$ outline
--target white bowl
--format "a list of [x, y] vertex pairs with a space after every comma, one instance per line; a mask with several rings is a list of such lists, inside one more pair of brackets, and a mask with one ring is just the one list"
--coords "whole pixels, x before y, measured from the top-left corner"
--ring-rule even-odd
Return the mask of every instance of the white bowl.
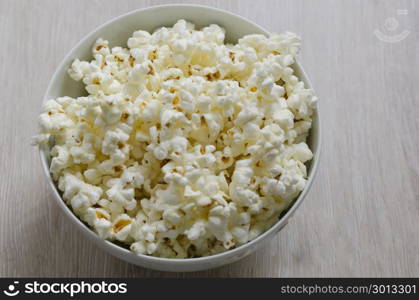
[[[73, 60], [77, 58], [85, 60], [92, 58], [91, 49], [96, 39], [101, 37], [108, 40], [111, 46], [125, 45], [128, 38], [133, 32], [139, 29], [152, 31], [162, 26], [171, 26], [179, 19], [185, 19], [192, 22], [200, 27], [215, 23], [226, 29], [226, 42], [236, 42], [238, 38], [248, 34], [256, 33], [268, 35], [268, 31], [246, 19], [226, 11], [199, 5], [163, 5], [137, 10], [115, 18], [95, 29], [80, 41], [65, 57], [54, 74], [44, 97], [44, 101], [61, 96], [70, 96], [75, 97], [85, 94], [83, 85], [71, 79], [67, 74], [67, 70]], [[294, 213], [305, 197], [312, 183], [318, 164], [320, 148], [320, 137], [319, 116], [316, 110], [313, 119], [313, 125], [307, 142], [315, 155], [308, 165], [308, 180], [304, 190], [277, 223], [264, 233], [255, 239], [237, 248], [218, 254], [206, 257], [186, 259], [168, 259], [136, 254], [116, 244], [102, 239], [77, 217], [65, 203], [50, 175], [47, 149], [39, 149], [43, 168], [58, 204], [69, 218], [88, 238], [96, 243], [101, 248], [117, 257], [133, 264], [153, 269], [165, 271], [197, 271], [217, 267], [234, 262], [247, 256], [253, 252], [265, 242], [270, 239], [283, 228]], [[310, 84], [303, 70], [296, 62], [293, 67], [297, 76], [310, 88]], [[278, 31], [284, 30], [278, 27]]]

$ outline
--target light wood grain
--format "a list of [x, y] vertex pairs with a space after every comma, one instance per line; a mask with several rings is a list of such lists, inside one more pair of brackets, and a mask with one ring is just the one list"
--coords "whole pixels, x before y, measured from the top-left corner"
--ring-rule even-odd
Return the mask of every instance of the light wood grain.
[[[303, 48], [300, 59], [320, 97], [323, 137], [322, 158], [318, 175], [308, 196], [292, 221], [271, 243], [245, 260], [222, 268], [196, 273], [183, 274], [155, 272], [125, 263], [99, 250], [72, 226], [53, 199], [41, 169], [37, 150], [29, 145], [31, 136], [36, 133], [36, 121], [43, 95], [51, 76], [62, 58], [74, 44], [92, 29], [111, 18], [134, 9], [171, 1], [84, 1], [44, 0], [40, 1], [2, 0], [0, 4], [0, 80], [1, 84], [0, 133], [0, 276], [42, 276], [179, 277], [202, 276], [227, 277], [332, 276], [419, 276], [419, 99], [418, 12], [414, 1], [235, 1], [210, 0], [197, 2], [225, 9], [249, 18], [272, 31], [292, 30], [303, 37]], [[372, 32], [377, 28], [383, 28], [384, 19], [396, 16], [402, 29], [410, 30], [409, 37], [398, 43], [390, 44], [378, 40]], [[409, 10], [407, 15], [395, 16], [398, 8]]]

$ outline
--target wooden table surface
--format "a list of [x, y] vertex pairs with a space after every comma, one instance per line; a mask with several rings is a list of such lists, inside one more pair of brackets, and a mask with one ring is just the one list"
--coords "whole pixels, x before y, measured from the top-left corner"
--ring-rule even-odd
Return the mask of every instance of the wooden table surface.
[[225, 9], [246, 17], [272, 31], [294, 31], [303, 37], [303, 49], [299, 58], [319, 95], [323, 134], [322, 157], [318, 175], [308, 196], [289, 225], [268, 245], [242, 261], [217, 269], [194, 273], [172, 273], [156, 272], [131, 265], [105, 253], [88, 240], [72, 225], [53, 199], [41, 169], [37, 149], [30, 146], [30, 137], [36, 133], [36, 121], [42, 98], [52, 74], [68, 50], [88, 32], [109, 19], [132, 10], [171, 1], [130, 1], [0, 0], [0, 81], [1, 85], [0, 132], [0, 276], [37, 276], [184, 277], [195, 276], [204, 277], [355, 276], [419, 276], [419, 70], [418, 37], [419, 14], [414, 1], [246, 1], [207, 0], [195, 2]]

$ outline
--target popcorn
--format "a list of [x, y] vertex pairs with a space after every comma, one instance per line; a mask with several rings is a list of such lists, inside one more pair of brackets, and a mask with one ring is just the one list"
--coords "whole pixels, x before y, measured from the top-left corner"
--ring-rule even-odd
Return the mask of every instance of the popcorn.
[[120, 241], [126, 241], [129, 237], [133, 221], [131, 217], [130, 217], [126, 214], [122, 214], [115, 218], [115, 219], [110, 230], [110, 234], [116, 239]]
[[102, 194], [102, 188], [88, 184], [83, 181], [75, 175], [65, 172], [64, 172], [62, 177], [59, 178], [58, 188], [63, 192], [63, 197], [67, 202], [71, 204], [72, 209], [78, 213], [83, 211], [97, 202]]
[[312, 159], [313, 155], [311, 151], [308, 147], [306, 143], [301, 143], [297, 144], [294, 144], [293, 147], [293, 151], [292, 158], [293, 158], [303, 163]]
[[74, 163], [79, 164], [88, 164], [94, 161], [96, 157], [96, 150], [98, 147], [98, 140], [96, 136], [89, 133], [84, 136], [82, 143], [80, 146], [74, 146], [70, 148], [70, 153], [72, 157]]
[[68, 71], [69, 76], [76, 81], [80, 81], [86, 74], [88, 74], [91, 69], [90, 65], [89, 63], [85, 61], [81, 61], [78, 59], [76, 59], [72, 64]]
[[116, 152], [120, 152], [124, 147], [124, 143], [129, 139], [129, 135], [127, 134], [122, 130], [118, 128], [114, 130], [108, 130], [105, 135], [103, 140], [102, 147], [102, 151], [103, 153], [108, 155], [112, 155], [112, 156], [116, 154]]
[[50, 154], [54, 157], [51, 160], [50, 168], [50, 172], [52, 173], [54, 179], [56, 180], [59, 178], [60, 172], [70, 166], [71, 161], [70, 154], [67, 149], [68, 148], [57, 145], [55, 145], [52, 149]]
[[300, 39], [292, 33], [266, 35], [254, 34], [243, 37], [234, 45], [224, 43], [225, 30], [217, 25], [212, 25], [196, 31], [193, 24], [180, 20], [172, 27], [159, 29], [152, 33], [138, 30], [127, 41], [128, 48], [110, 46], [108, 41], [99, 38], [93, 46], [91, 62], [75, 60], [68, 69], [70, 78], [84, 83], [88, 95], [76, 98], [62, 97], [47, 101], [39, 118], [41, 132], [34, 141], [46, 147], [50, 146], [50, 171], [68, 206], [103, 239], [114, 240], [127, 244], [135, 254], [174, 258], [186, 258], [210, 255], [240, 246], [255, 238], [275, 223], [280, 215], [304, 188], [307, 175], [305, 163], [314, 157], [306, 142], [317, 100], [313, 93], [295, 76], [292, 66], [300, 46]]
[[140, 30], [133, 33], [133, 37], [129, 38], [127, 44], [130, 49], [136, 48], [140, 48], [142, 46], [146, 46], [150, 43], [151, 35], [146, 31], [145, 31]]
[[134, 189], [131, 187], [126, 187], [125, 182], [118, 178], [114, 178], [110, 180], [106, 184], [109, 189], [105, 192], [109, 200], [115, 203], [118, 203], [127, 210], [133, 210], [137, 204], [137, 202], [134, 198]]
[[56, 112], [49, 111], [44, 113], [40, 115], [39, 119], [39, 123], [42, 131], [44, 132], [48, 132], [50, 134], [58, 134], [59, 131], [73, 126], [74, 124], [73, 120], [66, 115], [63, 110], [60, 110]]
[[112, 226], [112, 224], [110, 221], [111, 217], [110, 215], [105, 209], [101, 208], [88, 208], [83, 218], [90, 226], [94, 228], [101, 238], [107, 238], [109, 235], [110, 230]]

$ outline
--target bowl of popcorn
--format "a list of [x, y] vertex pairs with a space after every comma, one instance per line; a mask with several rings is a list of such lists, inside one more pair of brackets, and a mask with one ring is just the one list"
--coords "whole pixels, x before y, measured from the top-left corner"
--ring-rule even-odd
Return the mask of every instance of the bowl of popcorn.
[[169, 271], [194, 271], [217, 267], [243, 258], [274, 236], [288, 221], [304, 198], [314, 177], [319, 156], [320, 131], [316, 97], [304, 72], [295, 59], [300, 47], [300, 39], [293, 33], [272, 34], [246, 19], [219, 9], [195, 5], [165, 5], [134, 11], [107, 22], [90, 33], [71, 50], [57, 69], [48, 87], [39, 119], [40, 133], [35, 139], [40, 149], [42, 165], [58, 204], [70, 219], [86, 236], [108, 252], [128, 262], [148, 268]]

